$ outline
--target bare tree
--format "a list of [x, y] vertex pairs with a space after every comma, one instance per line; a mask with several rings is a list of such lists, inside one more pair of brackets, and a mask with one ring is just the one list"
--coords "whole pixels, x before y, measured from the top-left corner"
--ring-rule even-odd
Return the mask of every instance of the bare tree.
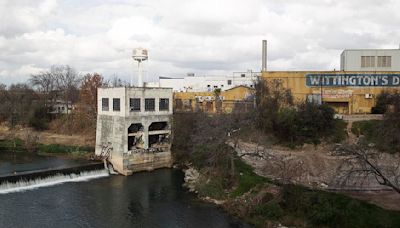
[[221, 90], [220, 88], [216, 88], [214, 91], [214, 95], [215, 105], [216, 111], [217, 113], [221, 113], [222, 111], [222, 103], [221, 94]]
[[389, 187], [400, 194], [400, 158], [399, 154], [389, 154], [380, 152], [371, 145], [367, 145], [363, 142], [352, 145], [346, 145], [337, 149], [338, 154], [344, 157], [343, 161], [344, 161], [338, 169], [339, 179], [342, 185], [351, 184], [360, 184], [362, 185], [370, 183], [371, 180], [375, 180], [380, 185]]
[[1, 112], [2, 118], [6, 119], [10, 119], [11, 126], [15, 126], [15, 124], [22, 123], [26, 123], [28, 119], [28, 116], [32, 106], [32, 102], [35, 94], [30, 87], [26, 84], [13, 84], [9, 86], [8, 90], [5, 89], [1, 90], [0, 110]]
[[76, 101], [79, 95], [78, 90], [78, 88], [79, 84], [81, 80], [81, 79], [76, 70], [67, 65], [61, 65], [57, 66], [52, 66], [51, 69], [51, 73], [52, 75], [55, 79], [56, 84], [56, 88], [62, 93], [67, 109], [67, 114], [68, 114], [70, 107], [74, 101], [75, 99]]
[[80, 96], [80, 102], [89, 109], [88, 110], [94, 119], [96, 118], [97, 110], [97, 90], [98, 88], [103, 86], [105, 82], [104, 83], [104, 78], [99, 74], [95, 73], [93, 74], [86, 74], [83, 78], [81, 85]]
[[130, 86], [130, 83], [126, 82], [128, 81], [123, 80], [116, 75], [115, 74], [111, 80], [106, 80], [108, 81], [104, 82], [104, 85], [110, 87], [119, 87], [128, 86], [126, 87]]
[[39, 92], [43, 94], [44, 105], [47, 107], [48, 103], [51, 99], [51, 95], [55, 88], [56, 84], [56, 77], [51, 72], [45, 71], [47, 72], [42, 72], [38, 74], [34, 74], [30, 77], [29, 81], [33, 88], [34, 88]]

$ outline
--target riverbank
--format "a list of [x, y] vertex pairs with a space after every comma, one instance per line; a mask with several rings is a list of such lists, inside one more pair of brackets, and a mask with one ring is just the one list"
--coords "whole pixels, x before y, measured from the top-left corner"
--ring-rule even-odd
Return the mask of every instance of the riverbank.
[[24, 140], [17, 138], [12, 139], [0, 139], [0, 152], [15, 153], [28, 153], [45, 156], [54, 156], [65, 157], [75, 159], [73, 158], [84, 159], [90, 159], [90, 158], [94, 151], [94, 148], [85, 146], [79, 146], [55, 144], [48, 144], [36, 143], [33, 145]]
[[30, 128], [17, 126], [13, 129], [11, 129], [3, 122], [0, 126], [0, 139], [17, 138], [23, 140], [30, 139], [34, 139], [38, 143], [47, 145], [52, 144], [66, 145], [70, 146], [89, 147], [93, 147], [95, 144], [95, 136], [86, 134], [60, 134], [53, 132], [49, 130], [45, 131], [37, 131]]
[[[316, 188], [322, 190], [333, 191], [366, 201], [387, 209], [400, 211], [400, 195], [388, 187], [380, 185], [373, 177], [368, 179], [361, 177], [359, 181], [353, 180], [352, 182], [342, 183], [342, 178], [337, 171], [344, 166], [345, 156], [335, 156], [335, 145], [329, 144], [322, 144], [317, 146], [311, 145], [305, 145], [301, 148], [291, 149], [278, 146], [267, 147], [258, 145], [254, 143], [239, 141], [235, 148], [236, 153], [248, 164], [252, 166], [257, 174], [266, 177], [282, 182], [288, 182], [301, 185], [310, 188]], [[380, 158], [380, 164], [390, 164], [390, 161], [397, 159], [396, 154], [383, 154]]]
[[388, 210], [379, 207], [344, 195], [295, 185], [284, 185], [265, 177], [260, 176], [255, 173], [253, 167], [247, 164], [240, 158], [236, 156], [235, 161], [236, 171], [238, 175], [237, 184], [229, 188], [225, 189], [218, 185], [217, 181], [218, 177], [209, 173], [207, 170], [198, 170], [192, 167], [186, 170], [186, 185], [191, 191], [196, 192], [199, 197], [209, 202], [215, 203], [230, 213], [258, 227], [279, 227], [280, 225], [300, 227], [318, 227], [322, 226], [331, 227], [400, 227], [400, 212]]
[[47, 131], [36, 131], [30, 128], [15, 127], [13, 130], [3, 124], [0, 127], [0, 151], [11, 152], [25, 152], [45, 156], [55, 156], [76, 159], [90, 159], [94, 153], [95, 140], [93, 136], [81, 135], [63, 135]]

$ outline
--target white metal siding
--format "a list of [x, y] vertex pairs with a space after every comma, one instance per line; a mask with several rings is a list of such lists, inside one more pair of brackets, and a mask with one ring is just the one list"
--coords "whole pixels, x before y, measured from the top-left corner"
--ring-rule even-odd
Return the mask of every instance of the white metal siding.
[[[384, 50], [386, 49], [369, 50], [346, 50], [342, 52], [341, 59], [341, 70], [348, 71], [400, 71], [400, 49], [390, 49]], [[361, 56], [375, 56], [375, 62], [374, 67], [361, 67]], [[391, 67], [378, 67], [378, 56], [391, 56]]]

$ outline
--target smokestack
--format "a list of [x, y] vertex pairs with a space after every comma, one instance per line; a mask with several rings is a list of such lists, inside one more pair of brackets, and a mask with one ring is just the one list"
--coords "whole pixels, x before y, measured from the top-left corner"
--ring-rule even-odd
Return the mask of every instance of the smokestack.
[[262, 43], [262, 69], [263, 73], [265, 71], [267, 71], [267, 40], [263, 40]]

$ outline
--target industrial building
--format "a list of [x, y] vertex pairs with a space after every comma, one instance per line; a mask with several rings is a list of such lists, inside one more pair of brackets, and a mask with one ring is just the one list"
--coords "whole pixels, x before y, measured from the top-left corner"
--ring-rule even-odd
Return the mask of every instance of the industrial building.
[[119, 173], [125, 175], [129, 175], [136, 171], [150, 170], [165, 167], [170, 167], [172, 164], [171, 149], [171, 129], [173, 108], [172, 103], [173, 96], [171, 88], [154, 88], [144, 87], [141, 74], [140, 63], [147, 59], [147, 50], [141, 49], [134, 49], [133, 60], [138, 61], [139, 65], [138, 87], [125, 87], [103, 88], [98, 88], [98, 109], [96, 133], [96, 143], [95, 154], [105, 159], [112, 164], [113, 168]]
[[106, 156], [112, 164], [115, 170], [122, 174], [128, 175], [136, 171], [149, 170], [164, 167], [169, 167], [172, 161], [170, 150], [171, 123], [172, 111], [172, 89], [168, 88], [123, 87], [115, 88], [98, 88], [98, 112], [96, 134], [96, 155], [101, 156]]
[[[243, 80], [237, 80], [235, 84], [222, 84], [230, 79], [224, 78], [215, 78], [187, 77], [180, 79], [164, 79], [160, 78], [160, 84], [174, 86], [174, 107], [176, 111], [197, 111], [216, 112], [216, 103], [213, 98], [213, 93], [214, 89], [221, 89], [222, 93], [222, 101], [223, 111], [228, 112], [232, 111], [234, 106], [241, 100], [245, 103], [250, 101], [248, 94], [250, 94], [252, 86], [258, 79], [260, 75], [262, 79], [269, 81], [276, 80], [282, 83], [284, 87], [290, 89], [296, 101], [301, 102], [308, 101], [327, 104], [334, 108], [335, 112], [341, 114], [363, 114], [370, 113], [375, 105], [378, 95], [384, 92], [400, 92], [400, 49], [368, 49], [344, 50], [341, 56], [341, 71], [267, 71], [267, 41], [262, 41], [262, 62], [261, 73], [253, 73], [250, 75], [244, 75]], [[235, 94], [235, 98], [230, 100], [226, 94]]]
[[216, 98], [217, 93], [213, 92], [174, 92], [174, 112], [196, 112], [200, 111], [208, 113], [213, 113], [217, 112], [230, 113], [234, 111], [238, 111], [245, 112], [254, 109], [254, 96], [255, 88], [242, 85], [230, 89], [222, 91], [218, 95], [218, 101]]
[[296, 101], [299, 102], [309, 101], [328, 104], [339, 114], [362, 114], [371, 113], [373, 107], [375, 106], [378, 95], [384, 92], [400, 92], [400, 50], [395, 49], [357, 50], [344, 50], [341, 56], [341, 71], [267, 71], [266, 68], [267, 63], [265, 42], [263, 42], [263, 64], [262, 78], [267, 81], [276, 80], [280, 81], [284, 87], [290, 89]]
[[262, 73], [262, 78], [269, 81], [274, 80], [280, 81], [285, 88], [289, 88], [297, 102], [309, 101], [327, 104], [334, 108], [336, 113], [343, 114], [362, 114], [371, 113], [372, 109], [375, 105], [377, 96], [383, 92], [391, 92], [400, 91], [400, 72], [362, 72], [326, 71], [266, 71]]
[[212, 92], [216, 89], [220, 89], [222, 91], [231, 89], [235, 87], [240, 86], [254, 87], [254, 84], [258, 77], [261, 75], [260, 72], [254, 72], [251, 70], [244, 72], [235, 72], [231, 75], [213, 76], [197, 76], [193, 73], [188, 73], [186, 77], [177, 78], [165, 77], [159, 77], [159, 81], [156, 83], [149, 83], [148, 86], [173, 88], [173, 92]]
[[386, 72], [391, 71], [400, 71], [400, 49], [351, 49], [347, 50], [344, 50], [341, 55], [340, 67], [341, 71], [382, 71]]

